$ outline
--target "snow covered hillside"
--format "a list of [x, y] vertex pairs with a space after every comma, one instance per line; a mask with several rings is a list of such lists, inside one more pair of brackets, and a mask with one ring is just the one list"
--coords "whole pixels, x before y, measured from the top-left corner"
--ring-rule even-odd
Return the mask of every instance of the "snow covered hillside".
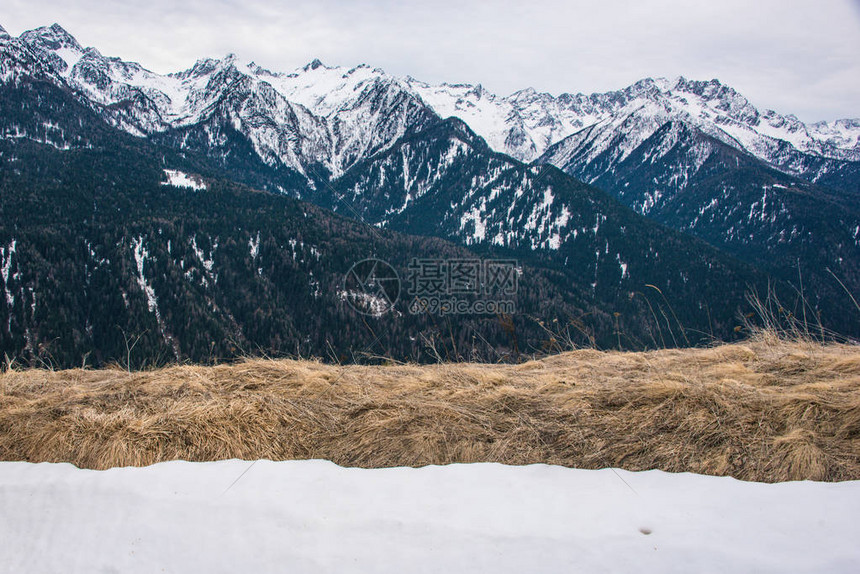
[[148, 467], [90, 471], [63, 464], [0, 463], [0, 537], [3, 555], [0, 572], [15, 572], [453, 572], [856, 572], [860, 559], [858, 516], [860, 509], [860, 482], [756, 484], [701, 475], [611, 470], [590, 471], [540, 465], [520, 467], [486, 464], [368, 470], [342, 468], [325, 461], [259, 462], [231, 461], [202, 463], [170, 462]]

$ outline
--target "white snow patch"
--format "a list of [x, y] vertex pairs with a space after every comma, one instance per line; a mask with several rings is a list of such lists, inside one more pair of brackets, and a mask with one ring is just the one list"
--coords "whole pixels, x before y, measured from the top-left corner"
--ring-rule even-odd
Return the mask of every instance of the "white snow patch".
[[149, 256], [149, 252], [144, 245], [142, 237], [132, 238], [132, 247], [137, 269], [137, 281], [141, 290], [145, 295], [147, 299], [148, 311], [155, 313], [160, 323], [160, 314], [156, 297], [153, 289], [146, 279], [144, 273], [144, 267], [146, 260]]
[[8, 309], [7, 332], [11, 333], [11, 322], [14, 305], [14, 295], [9, 287], [9, 279], [11, 268], [12, 258], [16, 251], [17, 245], [17, 240], [13, 238], [8, 247], [0, 248], [0, 271], [4, 284], [5, 298], [7, 303]]
[[855, 572], [860, 559], [858, 515], [860, 511], [860, 482], [820, 483], [806, 481], [771, 484], [744, 482], [729, 478], [653, 471], [582, 470], [542, 465], [518, 466], [478, 464], [368, 470], [343, 468], [324, 461], [253, 462], [234, 460], [204, 463], [170, 462], [142, 468], [117, 468], [104, 471], [80, 470], [69, 464], [0, 462], [0, 537], [3, 541], [3, 567], [10, 572], [235, 572], [461, 572], [731, 572]]
[[483, 218], [483, 213], [479, 208], [473, 206], [470, 211], [463, 214], [460, 221], [460, 230], [464, 231], [467, 224], [471, 221], [474, 226], [474, 230], [471, 236], [464, 237], [466, 244], [470, 245], [483, 242], [486, 236], [486, 223]]
[[203, 251], [198, 246], [196, 240], [196, 235], [191, 240], [191, 245], [193, 252], [208, 273], [211, 273], [214, 267], [214, 254], [218, 247], [218, 243], [216, 239], [209, 257], [206, 257]]
[[162, 183], [162, 185], [168, 185], [181, 188], [189, 188], [196, 191], [207, 190], [207, 185], [199, 176], [191, 175], [181, 171], [168, 169], [163, 169], [164, 173], [168, 181]]
[[621, 256], [617, 252], [616, 259], [619, 265], [621, 272], [621, 278], [622, 280], [629, 277], [628, 270], [628, 264], [621, 260]]
[[645, 198], [640, 208], [640, 214], [646, 215], [658, 204], [660, 200], [663, 196], [663, 191], [656, 189], [655, 190], [649, 191], [645, 193]]
[[67, 78], [71, 75], [72, 70], [82, 57], [84, 53], [79, 49], [65, 46], [54, 50], [54, 53], [62, 59], [66, 63], [67, 67], [62, 75]]
[[391, 302], [383, 296], [356, 290], [339, 290], [338, 295], [342, 301], [347, 301], [356, 308], [364, 309], [370, 315], [376, 317], [380, 317], [386, 313], [391, 309]]

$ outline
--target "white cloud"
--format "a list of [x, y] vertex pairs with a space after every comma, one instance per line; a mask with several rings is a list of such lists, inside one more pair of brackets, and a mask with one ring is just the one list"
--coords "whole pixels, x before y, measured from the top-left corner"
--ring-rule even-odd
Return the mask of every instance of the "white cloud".
[[282, 2], [274, 0], [190, 0], [181, 4], [162, 0], [135, 3], [86, 0], [5, 0], [1, 24], [12, 34], [58, 21], [83, 43], [162, 72], [188, 68], [197, 58], [234, 52], [276, 70], [291, 70], [317, 57], [330, 64], [353, 65], [364, 62], [399, 75], [408, 74], [427, 81], [480, 83], [501, 95], [528, 86], [553, 93], [618, 89], [646, 76], [684, 76], [696, 79], [718, 78], [743, 92], [754, 104], [811, 120], [860, 117], [860, 2], [844, 0], [795, 1], [735, 0], [695, 4], [678, 0], [624, 1], [559, 1], [530, 4], [512, 1], [439, 0], [428, 2], [305, 0]]

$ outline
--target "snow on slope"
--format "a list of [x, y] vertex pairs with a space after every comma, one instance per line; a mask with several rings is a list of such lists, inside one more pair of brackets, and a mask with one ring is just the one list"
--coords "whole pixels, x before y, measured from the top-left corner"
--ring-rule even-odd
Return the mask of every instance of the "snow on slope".
[[362, 65], [348, 70], [344, 68], [324, 66], [318, 59], [302, 68], [287, 74], [274, 73], [259, 67], [252, 68], [256, 77], [267, 81], [289, 100], [302, 104], [319, 115], [328, 116], [338, 111], [360, 96], [364, 88], [378, 79], [385, 77], [384, 72]]
[[182, 188], [189, 188], [196, 191], [207, 190], [207, 185], [198, 176], [190, 175], [182, 171], [169, 169], [163, 169], [167, 181], [161, 184]]
[[509, 128], [508, 122], [514, 112], [513, 108], [502, 99], [484, 90], [481, 85], [475, 86], [464, 84], [451, 85], [447, 84], [435, 86], [412, 80], [409, 84], [431, 108], [443, 118], [456, 117], [462, 120], [476, 133], [482, 136], [493, 149], [503, 151], [507, 148], [506, 144]]
[[793, 116], [784, 116], [770, 110], [761, 113], [741, 94], [715, 80], [700, 82], [679, 77], [673, 80], [663, 78], [642, 80], [622, 90], [590, 94], [563, 94], [557, 97], [528, 88], [503, 99], [471, 85], [433, 86], [412, 80], [410, 84], [440, 116], [458, 116], [496, 149], [524, 161], [534, 160], [552, 145], [588, 127], [620, 123], [634, 110], [651, 109], [650, 117], [661, 121], [626, 132], [641, 143], [669, 119], [682, 119], [736, 148], [745, 150], [773, 164], [779, 141], [787, 142], [800, 152], [843, 160], [860, 160], [860, 120], [842, 120], [805, 125]]
[[170, 462], [149, 467], [88, 471], [65, 464], [0, 462], [0, 539], [2, 572], [418, 572], [803, 572], [856, 572], [860, 559], [858, 515], [860, 511], [860, 483], [745, 483], [733, 479], [654, 471], [580, 470], [540, 465], [521, 467], [486, 464], [370, 470], [342, 468], [324, 461], [248, 462], [234, 460], [204, 463]]
[[[357, 161], [389, 146], [406, 132], [434, 115], [401, 81], [363, 65], [351, 70], [328, 68], [316, 61], [291, 74], [276, 74], [229, 53], [224, 59], [200, 59], [191, 69], [167, 75], [154, 74], [137, 64], [103, 56], [94, 48], [83, 48], [61, 26], [55, 25], [26, 32], [17, 40], [9, 40], [37, 55], [62, 83], [75, 89], [112, 124], [137, 136], [145, 136], [179, 128], [192, 128], [211, 119], [228, 124], [251, 141], [258, 156], [268, 165], [283, 164], [304, 174], [311, 166], [322, 165], [336, 176]], [[223, 143], [212, 135], [209, 147], [216, 148]]]

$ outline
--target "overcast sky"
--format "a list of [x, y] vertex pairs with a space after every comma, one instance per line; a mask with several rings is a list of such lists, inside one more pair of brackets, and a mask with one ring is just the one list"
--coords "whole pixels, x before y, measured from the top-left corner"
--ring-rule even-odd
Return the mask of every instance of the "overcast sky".
[[189, 68], [200, 56], [220, 57], [230, 51], [276, 71], [290, 71], [317, 57], [329, 65], [353, 66], [363, 62], [400, 76], [409, 75], [428, 82], [477, 83], [502, 96], [528, 86], [551, 93], [604, 91], [622, 88], [643, 77], [717, 78], [741, 91], [755, 106], [794, 114], [806, 121], [860, 116], [860, 0], [721, 0], [717, 1], [641, 0], [568, 0], [532, 3], [521, 1], [426, 0], [421, 2], [318, 0], [147, 0], [140, 2], [93, 0], [3, 0], [0, 24], [13, 34], [58, 22], [86, 46], [95, 46], [104, 54], [135, 61], [154, 71], [167, 72]]

